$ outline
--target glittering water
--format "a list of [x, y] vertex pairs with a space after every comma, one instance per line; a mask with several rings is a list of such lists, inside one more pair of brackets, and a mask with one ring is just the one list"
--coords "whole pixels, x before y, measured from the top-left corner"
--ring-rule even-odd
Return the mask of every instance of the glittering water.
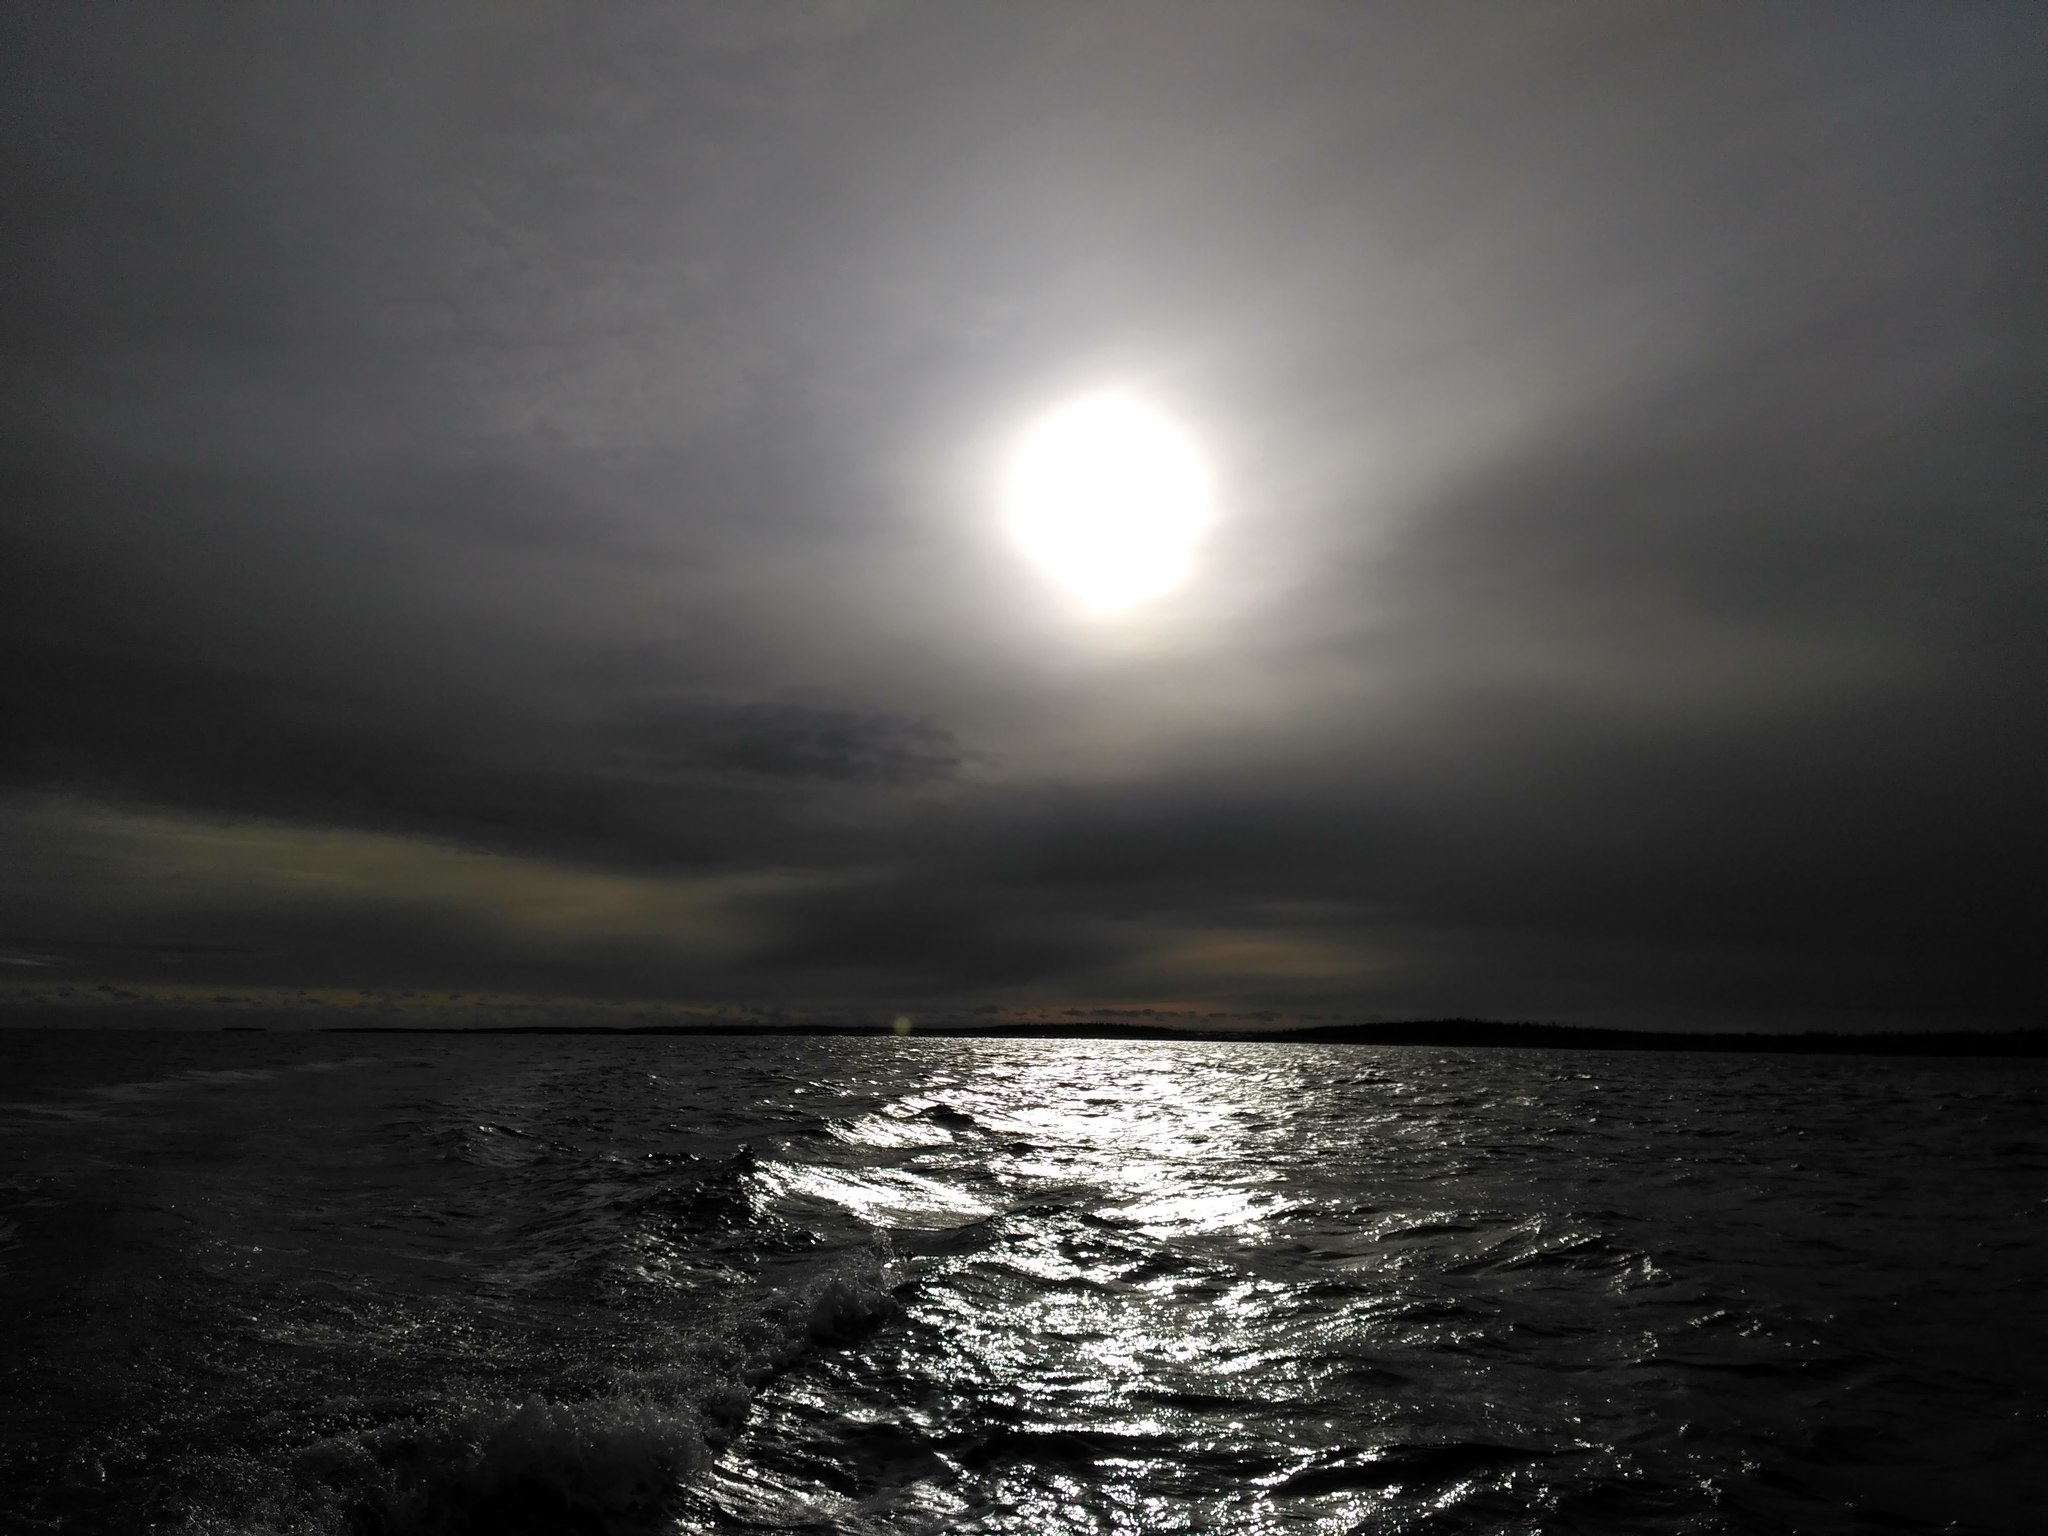
[[0, 1039], [0, 1531], [337, 1532], [2025, 1532], [2041, 1528], [2048, 1251], [2048, 1079], [2031, 1063], [1074, 1041], [18, 1035]]

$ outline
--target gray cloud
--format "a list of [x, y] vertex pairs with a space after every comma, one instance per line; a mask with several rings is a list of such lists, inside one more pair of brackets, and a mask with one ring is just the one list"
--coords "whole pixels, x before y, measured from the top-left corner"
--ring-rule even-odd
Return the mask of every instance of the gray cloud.
[[927, 721], [901, 719], [872, 712], [795, 703], [678, 701], [652, 707], [628, 727], [629, 735], [659, 766], [765, 775], [774, 778], [913, 785], [951, 776], [960, 765], [960, 752], [946, 732]]
[[[2029, 4], [1642, 7], [1590, 2], [1531, 6], [1233, 5], [357, 6], [345, 13], [9, 10], [0, 55], [0, 165], [16, 226], [0, 257], [0, 497], [0, 785], [17, 805], [94, 805], [245, 829], [159, 856], [242, 870], [244, 897], [212, 884], [204, 934], [135, 908], [76, 818], [49, 822], [0, 926], [53, 942], [183, 942], [302, 955], [324, 926], [415, 976], [488, 977], [536, 944], [476, 883], [448, 876], [431, 918], [407, 907], [395, 853], [339, 907], [224, 852], [277, 826], [523, 861], [521, 881], [740, 881], [673, 909], [635, 884], [613, 945], [565, 914], [559, 974], [726, 995], [1235, 999], [1281, 1006], [1752, 1017], [2005, 1014], [2037, 1005], [2048, 742], [2033, 677], [2048, 636], [2037, 402], [2048, 379], [2048, 126], [2034, 75], [2048, 20]], [[1195, 583], [1125, 633], [1080, 624], [1005, 547], [992, 490], [1001, 451], [1032, 409], [1104, 380], [1144, 390], [1209, 445], [1224, 512]]]

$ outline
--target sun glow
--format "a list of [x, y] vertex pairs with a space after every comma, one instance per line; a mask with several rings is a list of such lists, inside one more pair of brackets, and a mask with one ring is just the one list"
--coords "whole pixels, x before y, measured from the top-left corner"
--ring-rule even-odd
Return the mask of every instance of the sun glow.
[[1007, 495], [1010, 532], [1025, 554], [1090, 608], [1103, 613], [1119, 611], [1166, 593], [1186, 579], [1211, 512], [1210, 475], [1190, 438], [1142, 403], [1106, 394], [1081, 400], [1045, 418], [1025, 436], [1012, 463]]

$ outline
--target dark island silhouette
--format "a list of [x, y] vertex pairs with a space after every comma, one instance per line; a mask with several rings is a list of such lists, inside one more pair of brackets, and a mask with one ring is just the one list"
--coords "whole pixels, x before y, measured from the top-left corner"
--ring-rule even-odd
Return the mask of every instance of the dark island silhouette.
[[1437, 1020], [1246, 1029], [1211, 1029], [1114, 1022], [935, 1024], [903, 1030], [887, 1022], [776, 1024], [738, 1021], [682, 1024], [582, 1025], [565, 1023], [479, 1026], [326, 1025], [322, 1032], [354, 1034], [645, 1035], [676, 1036], [892, 1036], [1072, 1040], [1123, 1040], [1351, 1044], [1469, 1048], [1677, 1051], [1953, 1057], [2048, 1057], [2048, 1028], [1990, 1031], [1818, 1032], [1782, 1033], [1632, 1030], [1551, 1023], [1457, 1018]]

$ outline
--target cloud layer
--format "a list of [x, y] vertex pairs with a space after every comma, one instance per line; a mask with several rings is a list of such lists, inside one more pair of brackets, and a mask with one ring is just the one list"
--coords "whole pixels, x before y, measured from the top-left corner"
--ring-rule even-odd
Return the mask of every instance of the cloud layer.
[[[1, 792], [23, 856], [0, 887], [0, 934], [34, 945], [213, 945], [224, 983], [510, 985], [879, 1007], [1015, 1002], [1784, 1022], [2005, 1018], [2039, 1006], [2048, 741], [2035, 673], [2048, 644], [2040, 402], [2048, 375], [2048, 115], [2036, 76], [2048, 19], [2033, 5], [1697, 6], [617, 6], [534, 4], [296, 12], [19, 12], [6, 21], [0, 137], [16, 229], [0, 256], [0, 500]], [[1000, 457], [1033, 412], [1103, 383], [1140, 390], [1209, 445], [1222, 515], [1195, 583], [1121, 627], [1078, 616], [1004, 544], [995, 503]]]

